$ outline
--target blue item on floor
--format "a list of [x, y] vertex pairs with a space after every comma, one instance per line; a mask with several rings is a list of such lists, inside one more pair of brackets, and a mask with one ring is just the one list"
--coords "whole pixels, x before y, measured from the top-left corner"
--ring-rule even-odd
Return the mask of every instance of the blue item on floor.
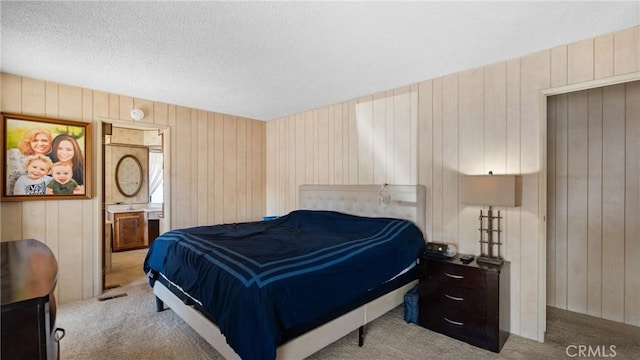
[[411, 323], [418, 324], [418, 307], [419, 309], [418, 302], [419, 298], [418, 291], [418, 285], [416, 285], [405, 294], [404, 299], [404, 319], [407, 323]]

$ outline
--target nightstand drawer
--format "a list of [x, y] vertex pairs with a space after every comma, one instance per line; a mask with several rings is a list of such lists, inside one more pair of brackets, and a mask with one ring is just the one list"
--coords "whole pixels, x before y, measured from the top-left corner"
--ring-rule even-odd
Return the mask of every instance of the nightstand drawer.
[[436, 261], [428, 261], [426, 268], [426, 276], [428, 281], [437, 281], [457, 286], [480, 290], [485, 290], [485, 272], [476, 268], [449, 263]]
[[421, 282], [419, 289], [420, 296], [429, 307], [441, 306], [447, 308], [463, 312], [468, 312], [478, 317], [484, 318], [486, 313], [486, 295], [484, 291], [460, 287], [437, 281]]
[[426, 327], [430, 329], [456, 338], [465, 340], [472, 339], [481, 339], [485, 338], [485, 319], [466, 312], [459, 312], [443, 307], [428, 308], [425, 318], [426, 322]]

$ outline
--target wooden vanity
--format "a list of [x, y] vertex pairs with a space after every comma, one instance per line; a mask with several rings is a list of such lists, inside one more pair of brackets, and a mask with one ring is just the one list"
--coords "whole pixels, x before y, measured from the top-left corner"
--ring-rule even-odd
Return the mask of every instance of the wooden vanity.
[[133, 210], [109, 212], [108, 219], [112, 221], [113, 225], [113, 244], [112, 251], [116, 252], [144, 248], [148, 247], [159, 234], [159, 219], [163, 211], [154, 211], [146, 209], [142, 209], [138, 211]]
[[138, 212], [118, 212], [113, 214], [114, 232], [113, 252], [143, 248], [148, 246], [145, 213], [143, 210]]

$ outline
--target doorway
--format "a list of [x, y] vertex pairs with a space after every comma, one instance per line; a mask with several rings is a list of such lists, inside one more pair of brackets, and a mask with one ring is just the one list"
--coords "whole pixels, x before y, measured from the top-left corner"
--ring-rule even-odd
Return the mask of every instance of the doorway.
[[547, 142], [548, 171], [547, 190], [548, 217], [547, 280], [547, 305], [619, 322], [629, 322], [628, 312], [636, 311], [632, 305], [639, 300], [634, 294], [640, 287], [630, 274], [633, 269], [640, 269], [639, 248], [635, 243], [640, 234], [639, 228], [635, 225], [640, 204], [636, 195], [639, 191], [638, 161], [636, 156], [640, 145], [640, 80], [551, 96], [547, 100], [548, 137]]
[[164, 126], [102, 120], [102, 156], [101, 163], [103, 178], [101, 190], [102, 216], [103, 221], [102, 242], [103, 255], [102, 260], [102, 291], [146, 281], [142, 267], [148, 248], [158, 235], [168, 230], [170, 225], [169, 190], [169, 128]]

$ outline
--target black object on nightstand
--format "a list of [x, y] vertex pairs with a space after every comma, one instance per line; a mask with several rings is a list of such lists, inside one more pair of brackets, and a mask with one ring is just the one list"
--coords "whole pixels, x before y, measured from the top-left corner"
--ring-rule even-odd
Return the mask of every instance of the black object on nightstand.
[[467, 263], [461, 262], [461, 255], [448, 259], [443, 259], [421, 256], [419, 264], [419, 325], [432, 330], [494, 352], [500, 352], [509, 335], [510, 323], [510, 286], [509, 262], [505, 262], [501, 265], [479, 264], [474, 261]]

